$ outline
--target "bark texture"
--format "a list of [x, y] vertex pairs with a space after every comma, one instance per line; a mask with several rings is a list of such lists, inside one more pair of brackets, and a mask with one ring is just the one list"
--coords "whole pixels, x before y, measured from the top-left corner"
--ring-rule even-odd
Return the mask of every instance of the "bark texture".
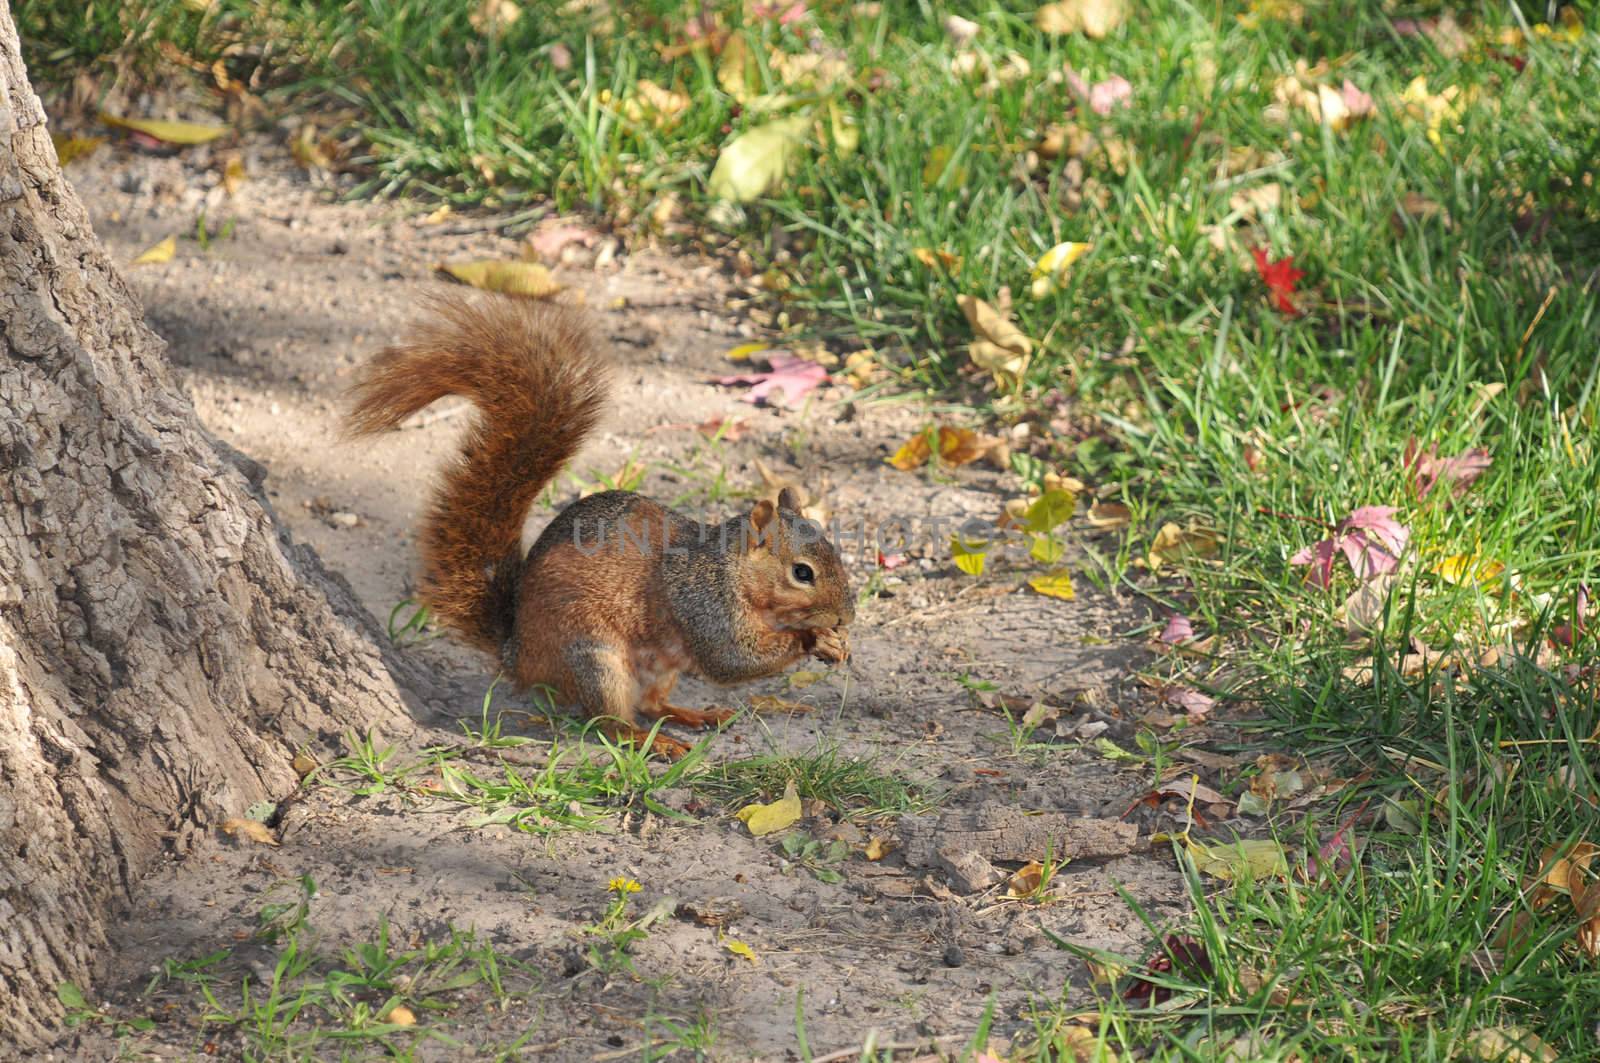
[[400, 694], [417, 680], [382, 649], [375, 626], [345, 585], [279, 531], [258, 486], [263, 472], [204, 433], [133, 297], [94, 239], [85, 209], [62, 178], [40, 104], [27, 80], [9, 4], [0, 0], [0, 614], [0, 1055], [48, 1042], [60, 1015], [54, 989], [64, 980], [87, 984], [106, 943], [105, 928], [142, 875], [163, 852], [180, 850], [209, 823], [297, 785], [290, 761], [298, 746], [332, 747], [346, 729], [379, 726], [387, 737], [401, 737], [413, 726]]

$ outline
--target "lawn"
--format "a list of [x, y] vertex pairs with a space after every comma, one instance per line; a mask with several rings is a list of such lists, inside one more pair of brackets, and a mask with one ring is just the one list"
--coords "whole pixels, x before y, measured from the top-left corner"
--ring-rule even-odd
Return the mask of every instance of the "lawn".
[[1030, 1059], [1592, 1059], [1600, 1049], [1600, 889], [1588, 866], [1600, 837], [1600, 718], [1589, 590], [1600, 573], [1596, 420], [1600, 412], [1600, 19], [1579, 7], [1384, 3], [806, 3], [685, 5], [394, 0], [34, 1], [16, 7], [36, 85], [63, 90], [80, 70], [117, 92], [185, 69], [218, 89], [218, 112], [280, 117], [348, 195], [417, 197], [456, 208], [589, 210], [625, 235], [724, 256], [759, 295], [756, 316], [793, 347], [838, 358], [873, 396], [924, 392], [971, 411], [951, 422], [1011, 436], [1019, 488], [1055, 471], [1093, 486], [1108, 523], [1127, 522], [1116, 550], [1091, 556], [1078, 581], [1147, 597], [1171, 617], [1167, 679], [1243, 720], [1259, 745], [1338, 765], [1315, 815], [1293, 814], [1268, 761], [1252, 779], [1288, 864], [1215, 877], [1202, 850], [1174, 841], [1194, 880], [1195, 923], [1166, 935], [1164, 985], [1123, 979], [1088, 1013], [1041, 999]]

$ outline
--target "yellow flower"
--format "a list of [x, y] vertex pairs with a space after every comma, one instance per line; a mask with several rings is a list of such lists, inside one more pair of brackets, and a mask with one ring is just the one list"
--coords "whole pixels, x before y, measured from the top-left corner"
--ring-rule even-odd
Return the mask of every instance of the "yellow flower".
[[625, 895], [640, 892], [642, 888], [641, 884], [635, 880], [625, 877], [617, 877], [610, 880], [607, 891], [620, 895]]

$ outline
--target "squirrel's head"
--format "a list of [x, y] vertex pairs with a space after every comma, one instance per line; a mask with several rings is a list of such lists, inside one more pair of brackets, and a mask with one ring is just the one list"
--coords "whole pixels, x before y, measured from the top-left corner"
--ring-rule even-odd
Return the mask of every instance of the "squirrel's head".
[[749, 516], [748, 547], [751, 557], [768, 559], [768, 563], [752, 567], [757, 586], [750, 588], [780, 626], [791, 629], [818, 629], [844, 627], [854, 620], [854, 601], [842, 561], [818, 524], [801, 516], [799, 499], [791, 488], [783, 488], [776, 504], [764, 499], [755, 504]]

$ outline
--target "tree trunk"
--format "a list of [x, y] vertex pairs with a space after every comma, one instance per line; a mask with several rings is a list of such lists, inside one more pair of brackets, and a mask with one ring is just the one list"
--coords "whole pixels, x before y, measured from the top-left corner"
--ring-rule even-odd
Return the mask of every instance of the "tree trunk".
[[84, 207], [63, 180], [39, 101], [29, 86], [8, 1], [0, 0], [0, 446], [0, 1045], [21, 1049], [48, 1042], [60, 1014], [54, 991], [62, 981], [88, 982], [106, 943], [105, 931], [142, 875], [164, 851], [179, 851], [218, 817], [241, 815], [253, 801], [286, 795], [298, 782], [290, 761], [298, 748], [327, 749], [348, 729], [381, 726], [388, 737], [412, 728], [397, 681], [416, 690], [404, 665], [388, 658], [374, 622], [310, 551], [287, 540], [259, 490], [262, 469], [216, 442], [201, 428], [134, 298], [93, 237]]

